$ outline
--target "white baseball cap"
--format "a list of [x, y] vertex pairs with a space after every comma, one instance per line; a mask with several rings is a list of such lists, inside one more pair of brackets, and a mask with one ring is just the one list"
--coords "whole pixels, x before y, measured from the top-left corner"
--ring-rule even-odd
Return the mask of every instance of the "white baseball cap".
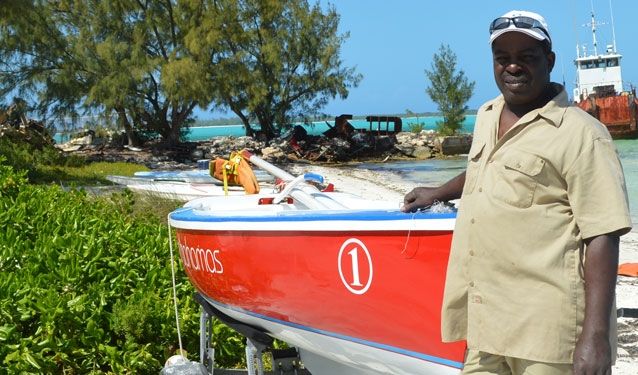
[[551, 47], [551, 41], [548, 24], [542, 16], [536, 13], [528, 11], [512, 10], [497, 18], [490, 24], [490, 44], [492, 44], [495, 39], [505, 33], [514, 31], [523, 33], [531, 37], [540, 41], [547, 40]]

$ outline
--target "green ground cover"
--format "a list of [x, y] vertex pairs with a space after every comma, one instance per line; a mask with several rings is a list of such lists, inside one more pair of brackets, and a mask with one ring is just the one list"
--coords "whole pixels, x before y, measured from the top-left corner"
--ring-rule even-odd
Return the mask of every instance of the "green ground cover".
[[[157, 374], [167, 358], [175, 352], [178, 343], [173, 305], [168, 233], [165, 215], [178, 205], [174, 202], [143, 199], [126, 191], [96, 197], [78, 189], [62, 189], [59, 184], [80, 186], [93, 179], [98, 181], [106, 175], [138, 166], [91, 164], [63, 158], [51, 150], [33, 150], [25, 146], [13, 146], [13, 153], [7, 158], [7, 144], [0, 148], [0, 228], [0, 306], [0, 374], [35, 373], [93, 374]], [[184, 348], [194, 360], [198, 352], [199, 307], [191, 297], [195, 290], [177, 264], [177, 288]], [[243, 364], [243, 340], [223, 324], [215, 324], [216, 363], [220, 366], [233, 367]], [[48, 184], [47, 176], [53, 176], [56, 183]], [[32, 177], [38, 179], [39, 184], [30, 183]]]

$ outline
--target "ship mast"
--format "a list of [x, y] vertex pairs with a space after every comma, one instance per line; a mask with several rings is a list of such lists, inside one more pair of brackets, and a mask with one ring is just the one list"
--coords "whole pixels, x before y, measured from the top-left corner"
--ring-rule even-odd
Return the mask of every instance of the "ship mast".
[[609, 0], [610, 14], [612, 29], [613, 49], [613, 53], [617, 53], [616, 45], [615, 28], [613, 13], [612, 2], [613, 1]]
[[592, 11], [591, 15], [592, 19], [591, 25], [592, 27], [592, 35], [594, 52], [594, 56], [598, 56], [597, 47], [596, 30], [594, 14]]
[[582, 25], [587, 27], [591, 30], [592, 36], [593, 48], [588, 49], [585, 45], [577, 46], [576, 60], [574, 61], [576, 65], [576, 86], [574, 90], [574, 97], [576, 102], [579, 102], [590, 95], [599, 92], [603, 92], [608, 93], [612, 90], [618, 93], [623, 92], [621, 65], [620, 62], [622, 56], [617, 53], [616, 45], [615, 30], [612, 17], [613, 44], [606, 44], [604, 49], [599, 53], [598, 48], [597, 28], [608, 23], [596, 21], [593, 5], [593, 0], [590, 0], [591, 6], [591, 18], [590, 22]]
[[592, 39], [594, 51], [594, 56], [598, 56], [597, 48], [596, 27], [597, 25], [601, 25], [604, 23], [597, 23], [595, 20], [594, 10], [593, 5], [593, 0], [591, 0], [591, 22], [586, 26], [591, 26], [592, 34]]

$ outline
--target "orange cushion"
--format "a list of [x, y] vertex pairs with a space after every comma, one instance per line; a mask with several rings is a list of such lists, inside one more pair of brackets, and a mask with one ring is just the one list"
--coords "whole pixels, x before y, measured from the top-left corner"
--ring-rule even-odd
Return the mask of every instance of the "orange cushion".
[[619, 266], [618, 271], [618, 275], [628, 276], [633, 277], [638, 277], [638, 263], [624, 263], [620, 265]]
[[228, 185], [236, 185], [234, 186], [240, 185], [237, 179], [237, 175], [233, 173], [230, 162], [228, 160], [220, 158], [216, 158], [214, 162], [210, 164], [210, 171], [212, 176], [216, 179], [222, 181], [224, 180], [224, 168], [226, 168], [226, 176]]
[[218, 180], [223, 181], [225, 176], [226, 182], [229, 186], [242, 186], [247, 194], [258, 194], [260, 188], [257, 179], [248, 162], [242, 157], [232, 152], [230, 160], [220, 158], [216, 158], [214, 162], [210, 164], [210, 174]]

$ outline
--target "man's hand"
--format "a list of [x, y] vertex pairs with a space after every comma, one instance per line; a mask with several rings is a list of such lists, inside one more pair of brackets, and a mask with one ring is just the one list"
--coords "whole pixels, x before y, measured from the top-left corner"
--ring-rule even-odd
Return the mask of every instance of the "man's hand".
[[430, 206], [436, 201], [448, 201], [454, 199], [460, 198], [462, 193], [463, 187], [465, 180], [465, 172], [462, 173], [448, 181], [443, 185], [437, 188], [429, 187], [418, 187], [409, 192], [404, 198], [404, 206], [400, 209], [404, 212], [416, 212], [418, 209]]
[[430, 206], [438, 199], [437, 192], [437, 188], [429, 187], [417, 187], [404, 196], [404, 205], [400, 208], [404, 212], [416, 212], [418, 209]]
[[596, 335], [583, 332], [579, 338], [575, 348], [573, 361], [573, 371], [575, 375], [611, 375], [611, 350], [608, 335]]

